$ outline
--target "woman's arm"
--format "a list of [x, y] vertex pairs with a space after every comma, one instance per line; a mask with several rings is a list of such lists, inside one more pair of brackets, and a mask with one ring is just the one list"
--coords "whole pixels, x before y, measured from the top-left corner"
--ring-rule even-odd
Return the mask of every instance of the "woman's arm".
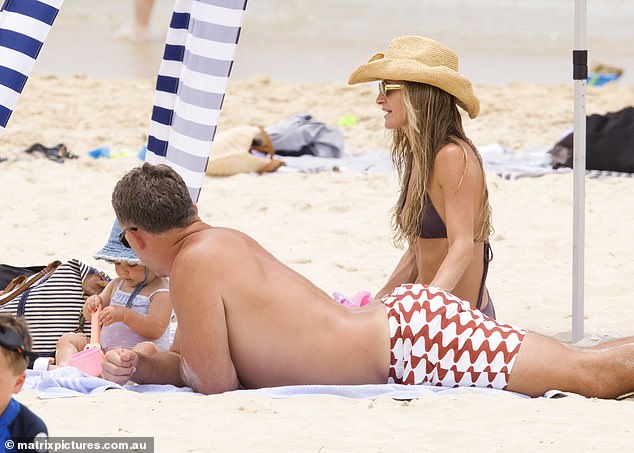
[[450, 144], [443, 147], [437, 154], [434, 164], [434, 175], [433, 179], [440, 187], [444, 204], [444, 213], [447, 232], [448, 246], [448, 251], [430, 285], [448, 291], [453, 291], [471, 262], [474, 251], [474, 231], [476, 208], [475, 195], [480, 177], [480, 168], [469, 161], [464, 150], [459, 145]]
[[418, 271], [416, 261], [416, 255], [413, 248], [410, 245], [405, 252], [383, 288], [375, 295], [374, 299], [379, 299], [391, 293], [398, 285], [408, 283], [414, 283], [418, 277]]

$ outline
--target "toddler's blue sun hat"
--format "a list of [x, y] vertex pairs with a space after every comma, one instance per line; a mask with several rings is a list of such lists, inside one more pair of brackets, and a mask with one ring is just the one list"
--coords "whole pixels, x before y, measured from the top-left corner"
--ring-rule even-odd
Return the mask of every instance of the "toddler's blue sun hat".
[[117, 220], [115, 220], [110, 235], [106, 244], [94, 256], [95, 259], [101, 259], [112, 263], [117, 262], [125, 262], [131, 264], [140, 264], [141, 262], [133, 250], [123, 246], [119, 240], [122, 230]]

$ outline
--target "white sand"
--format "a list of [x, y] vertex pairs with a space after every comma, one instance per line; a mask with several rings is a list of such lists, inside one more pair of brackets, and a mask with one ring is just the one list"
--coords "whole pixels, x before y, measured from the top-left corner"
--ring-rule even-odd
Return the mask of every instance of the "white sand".
[[[188, 395], [143, 395], [113, 390], [97, 397], [41, 400], [30, 390], [18, 396], [46, 421], [52, 436], [155, 436], [157, 451], [345, 451], [446, 450], [573, 451], [625, 449], [634, 442], [631, 401], [614, 402], [571, 397], [560, 400], [524, 399], [510, 395], [492, 396], [466, 392], [451, 396], [429, 396], [409, 403], [389, 400], [351, 400], [335, 397], [307, 397], [278, 400], [234, 394], [204, 397]], [[141, 162], [134, 157], [95, 160], [85, 155], [89, 149], [108, 144], [113, 152], [135, 151], [145, 143], [153, 96], [152, 80], [99, 81], [83, 78], [32, 77], [0, 142], [0, 155], [11, 159], [0, 164], [2, 178], [0, 262], [16, 265], [38, 265], [57, 259], [78, 258], [113, 274], [112, 268], [91, 258], [107, 239], [114, 216], [109, 200], [113, 185], [125, 171]], [[199, 204], [202, 218], [213, 224], [236, 227], [252, 235], [277, 256], [327, 291], [378, 290], [401, 254], [391, 245], [389, 212], [398, 190], [396, 175], [344, 173], [248, 175], [206, 179]], [[572, 175], [557, 175], [509, 181], [488, 175], [496, 231], [492, 239], [494, 254], [488, 285], [500, 319], [549, 335], [569, 339], [571, 326]], [[634, 213], [627, 202], [634, 196], [634, 185], [629, 177], [587, 181], [586, 276], [585, 326], [587, 335], [610, 333], [634, 335], [631, 299]], [[301, 111], [332, 124], [349, 112], [359, 119], [358, 125], [344, 129], [348, 153], [385, 149], [381, 112], [374, 104], [374, 86], [348, 87], [342, 84], [283, 84], [260, 77], [231, 83], [218, 130], [244, 124], [271, 125]], [[517, 151], [554, 142], [572, 124], [572, 87], [517, 84], [498, 87], [476, 86], [483, 105], [480, 118], [464, 123], [475, 144], [499, 142]], [[588, 113], [606, 113], [634, 104], [634, 88], [607, 86], [588, 90]], [[24, 155], [21, 151], [37, 141], [50, 146], [62, 142], [82, 157], [60, 164]]]

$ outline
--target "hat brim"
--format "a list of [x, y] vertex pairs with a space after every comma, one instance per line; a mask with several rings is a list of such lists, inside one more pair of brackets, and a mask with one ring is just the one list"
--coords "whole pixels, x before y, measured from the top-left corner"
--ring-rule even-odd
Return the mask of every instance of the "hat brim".
[[356, 69], [350, 76], [348, 81], [350, 85], [361, 83], [383, 80], [406, 81], [423, 83], [437, 87], [454, 96], [458, 105], [467, 112], [470, 118], [476, 118], [480, 109], [479, 101], [473, 92], [473, 88], [471, 82], [459, 73], [445, 66], [429, 66], [415, 60], [382, 58], [376, 54], [369, 62]]
[[107, 243], [101, 250], [94, 254], [94, 258], [97, 259], [105, 260], [112, 263], [119, 262], [123, 262], [131, 264], [139, 264], [142, 262], [140, 260], [132, 250], [124, 247], [113, 246], [111, 243]]

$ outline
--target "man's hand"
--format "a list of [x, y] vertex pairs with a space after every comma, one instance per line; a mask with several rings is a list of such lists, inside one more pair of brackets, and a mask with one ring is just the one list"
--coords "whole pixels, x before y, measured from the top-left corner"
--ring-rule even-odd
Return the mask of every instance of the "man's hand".
[[135, 373], [138, 362], [138, 355], [134, 351], [122, 348], [118, 348], [107, 351], [102, 361], [102, 372], [104, 378], [118, 384], [123, 385], [132, 379], [133, 374]]

